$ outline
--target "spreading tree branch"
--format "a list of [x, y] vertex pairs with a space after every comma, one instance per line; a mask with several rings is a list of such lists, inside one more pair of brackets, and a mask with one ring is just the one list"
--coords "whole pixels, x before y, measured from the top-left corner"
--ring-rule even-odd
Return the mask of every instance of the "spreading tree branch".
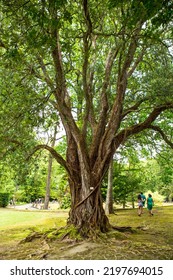
[[173, 142], [171, 142], [163, 131], [159, 126], [154, 125], [150, 125], [149, 127], [148, 125], [148, 128], [152, 128], [151, 129], [156, 131], [159, 132], [159, 133], [162, 137], [165, 142], [172, 148], [173, 148]]
[[[140, 123], [127, 128], [121, 131], [115, 136], [114, 141], [115, 148], [116, 150], [119, 146], [119, 145], [124, 143], [127, 139], [129, 137], [139, 133], [144, 130], [147, 129], [151, 128], [152, 123], [153, 123], [162, 112], [166, 110], [171, 109], [173, 108], [173, 103], [168, 103], [159, 106], [153, 109], [153, 110], [146, 119], [146, 120]], [[160, 130], [161, 132], [161, 129]]]
[[132, 112], [136, 111], [137, 109], [138, 111], [139, 106], [148, 99], [146, 98], [144, 98], [142, 99], [137, 102], [132, 106], [125, 110], [124, 111], [122, 114], [121, 118], [123, 119], [129, 114]]
[[50, 146], [49, 146], [45, 144], [41, 144], [39, 145], [38, 145], [34, 148], [32, 152], [28, 157], [28, 159], [37, 151], [41, 149], [45, 149], [50, 152], [53, 157], [53, 159], [54, 157], [56, 161], [65, 168], [68, 173], [70, 174], [70, 172], [66, 162], [60, 154], [56, 152], [56, 150]]
[[[159, 106], [153, 109], [153, 110], [148, 116], [145, 121], [142, 122], [138, 124], [134, 125], [122, 130], [117, 134], [115, 135], [114, 133], [114, 137], [111, 144], [112, 146], [107, 151], [100, 162], [99, 163], [99, 167], [98, 165], [96, 169], [100, 171], [98, 173], [97, 171], [98, 177], [105, 172], [104, 168], [108, 166], [104, 163], [108, 162], [112, 155], [113, 155], [120, 145], [124, 144], [124, 143], [129, 137], [139, 133], [147, 129], [155, 128], [162, 136], [167, 144], [168, 144], [172, 147], [173, 144], [170, 142], [161, 130], [162, 129], [155, 127], [157, 126], [152, 126], [152, 124], [163, 111], [168, 110], [173, 108], [173, 103], [168, 103]], [[92, 174], [96, 174], [95, 169]]]

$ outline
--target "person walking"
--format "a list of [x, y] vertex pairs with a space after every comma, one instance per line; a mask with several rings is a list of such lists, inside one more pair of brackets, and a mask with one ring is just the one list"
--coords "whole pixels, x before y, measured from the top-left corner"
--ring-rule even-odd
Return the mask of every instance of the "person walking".
[[153, 208], [154, 202], [151, 194], [149, 194], [147, 200], [147, 206], [149, 213], [150, 216], [153, 216], [152, 210]]
[[143, 204], [143, 207], [145, 207], [146, 197], [143, 193], [144, 192], [141, 192], [141, 196]]
[[139, 194], [138, 197], [138, 216], [142, 216], [141, 215], [143, 212], [143, 204], [141, 194]]

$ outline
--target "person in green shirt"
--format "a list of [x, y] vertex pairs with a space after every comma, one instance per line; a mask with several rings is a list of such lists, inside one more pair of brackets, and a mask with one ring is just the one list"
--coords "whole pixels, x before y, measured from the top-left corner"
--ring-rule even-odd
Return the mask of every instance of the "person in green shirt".
[[151, 194], [149, 194], [147, 200], [147, 206], [150, 216], [154, 215], [153, 214], [152, 211], [154, 203], [153, 199]]

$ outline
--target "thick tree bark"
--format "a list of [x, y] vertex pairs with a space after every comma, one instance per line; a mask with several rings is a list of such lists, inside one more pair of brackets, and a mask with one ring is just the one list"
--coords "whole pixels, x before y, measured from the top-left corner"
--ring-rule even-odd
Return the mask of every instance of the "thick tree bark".
[[105, 210], [105, 212], [108, 216], [108, 214], [112, 214], [114, 213], [113, 204], [113, 157], [112, 159], [109, 166], [108, 175], [108, 185], [106, 199]]
[[[95, 183], [93, 187], [91, 186], [87, 193], [86, 191], [85, 193], [85, 197], [83, 196], [83, 192], [82, 190], [84, 186], [80, 186], [82, 187], [76, 191], [76, 188], [74, 182], [70, 182], [70, 186], [72, 198], [72, 202], [71, 209], [69, 215], [68, 224], [70, 225], [74, 225], [82, 236], [85, 237], [96, 235], [100, 232], [104, 232], [103, 233], [107, 232], [110, 228], [109, 220], [108, 219], [103, 208], [103, 204], [100, 189], [100, 185], [95, 185]], [[88, 186], [87, 177], [86, 179], [86, 183]]]
[[67, 163], [70, 168], [71, 172], [69, 176], [69, 183], [71, 195], [71, 208], [69, 214], [68, 225], [72, 225], [76, 227], [79, 232], [83, 237], [87, 237], [100, 232], [106, 232], [109, 230], [110, 226], [108, 219], [103, 208], [103, 204], [100, 187], [101, 183], [101, 180], [97, 174], [93, 175], [92, 170], [89, 165], [91, 163], [84, 159], [88, 157], [79, 153], [87, 153], [85, 149], [81, 152], [78, 149], [75, 141], [70, 131], [67, 132], [68, 138]]

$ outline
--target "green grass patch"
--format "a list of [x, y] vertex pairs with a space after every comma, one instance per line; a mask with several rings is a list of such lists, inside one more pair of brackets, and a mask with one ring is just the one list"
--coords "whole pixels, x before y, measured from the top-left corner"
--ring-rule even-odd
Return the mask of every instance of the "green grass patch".
[[4, 230], [20, 228], [26, 228], [35, 226], [46, 227], [52, 227], [57, 226], [58, 222], [59, 223], [64, 225], [66, 223], [67, 213], [65, 212], [57, 212], [59, 213], [52, 211], [53, 212], [43, 211], [22, 211], [7, 209], [0, 209], [0, 222], [1, 220], [0, 226], [0, 230]]
[[61, 211], [57, 212], [51, 211], [20, 211], [13, 209], [6, 209], [0, 208], [0, 237], [1, 235], [0, 242], [0, 246], [8, 244], [10, 245], [8, 246], [12, 246], [12, 244], [23, 239], [24, 238], [30, 233], [34, 231], [38, 231], [43, 232], [49, 229], [50, 228], [58, 228], [64, 226], [66, 223], [67, 216], [67, 212]]

